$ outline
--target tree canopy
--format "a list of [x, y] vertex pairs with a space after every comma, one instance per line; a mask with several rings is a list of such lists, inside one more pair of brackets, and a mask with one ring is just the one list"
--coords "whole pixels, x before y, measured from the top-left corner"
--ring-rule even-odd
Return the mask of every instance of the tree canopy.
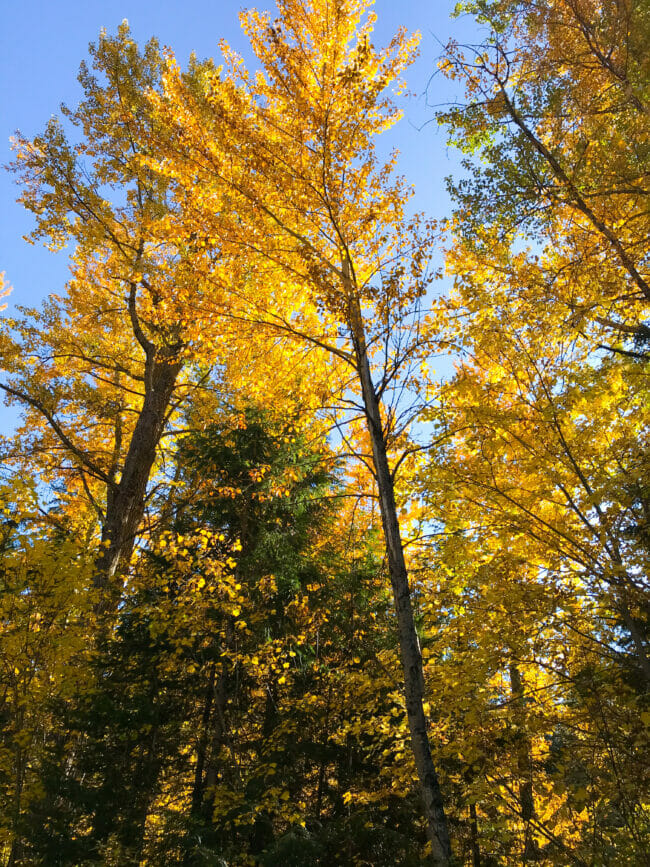
[[[419, 37], [400, 30], [384, 49], [372, 44], [375, 16], [366, 0], [277, 0], [276, 13], [245, 11], [240, 18], [259, 69], [252, 69], [224, 42], [219, 60], [191, 58], [185, 69], [154, 40], [138, 48], [126, 24], [100, 36], [79, 73], [83, 98], [34, 139], [17, 136], [14, 169], [35, 224], [32, 240], [72, 248], [70, 280], [38, 310], [20, 309], [0, 327], [4, 394], [23, 411], [21, 425], [1, 442], [5, 475], [0, 491], [0, 862], [5, 865], [496, 865], [609, 865], [646, 863], [649, 845], [650, 603], [650, 483], [648, 394], [650, 13], [641, 0], [559, 0], [543, 5], [505, 0], [467, 0], [456, 12], [474, 15], [486, 37], [480, 45], [449, 44], [434, 64], [465, 94], [436, 116], [464, 157], [463, 174], [447, 179], [453, 208], [442, 222], [412, 212], [412, 188], [376, 144], [391, 135]], [[451, 375], [437, 379], [430, 365], [441, 354], [454, 361]]]

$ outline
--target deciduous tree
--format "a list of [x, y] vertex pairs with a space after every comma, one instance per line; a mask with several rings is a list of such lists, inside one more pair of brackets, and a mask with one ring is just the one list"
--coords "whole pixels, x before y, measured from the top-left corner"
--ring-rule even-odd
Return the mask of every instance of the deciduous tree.
[[396, 503], [395, 478], [399, 456], [391, 457], [405, 431], [402, 398], [415, 386], [415, 370], [426, 325], [418, 310], [430, 278], [427, 268], [433, 227], [406, 214], [411, 190], [393, 174], [394, 157], [382, 166], [375, 155], [375, 137], [400, 117], [389, 95], [389, 87], [400, 89], [399, 77], [414, 55], [417, 40], [400, 31], [385, 51], [376, 51], [370, 42], [374, 16], [361, 23], [368, 4], [351, 0], [324, 2], [280, 2], [278, 19], [252, 11], [241, 18], [263, 72], [250, 74], [230, 48], [223, 44], [225, 72], [208, 65], [193, 75], [202, 87], [191, 86], [171, 56], [168, 60], [164, 93], [158, 100], [159, 122], [169, 130], [159, 153], [145, 163], [183, 186], [177, 231], [218, 239], [225, 271], [214, 270], [211, 278], [225, 284], [237, 267], [249, 277], [241, 314], [292, 341], [305, 341], [329, 355], [347, 372], [339, 400], [351, 398], [365, 422], [370, 451], [368, 458], [376, 482], [396, 609], [411, 741], [423, 796], [429, 836], [436, 864], [449, 864], [451, 852], [441, 793], [432, 757], [423, 705], [422, 665]]

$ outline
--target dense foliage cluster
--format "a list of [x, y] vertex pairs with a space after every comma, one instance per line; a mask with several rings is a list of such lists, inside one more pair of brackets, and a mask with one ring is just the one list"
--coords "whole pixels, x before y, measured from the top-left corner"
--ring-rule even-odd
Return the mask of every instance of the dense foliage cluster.
[[[33, 140], [17, 138], [15, 168], [39, 238], [55, 248], [73, 244], [70, 282], [39, 311], [21, 310], [0, 329], [4, 393], [24, 411], [20, 428], [1, 442], [5, 471], [0, 489], [0, 862], [4, 865], [499, 865], [644, 865], [650, 850], [650, 599], [649, 335], [650, 11], [641, 0], [554, 0], [548, 3], [468, 0], [457, 11], [474, 14], [486, 37], [479, 46], [449, 44], [438, 66], [465, 94], [438, 117], [466, 158], [463, 179], [449, 179], [455, 211], [441, 226], [409, 211], [410, 188], [375, 153], [375, 138], [398, 121], [402, 74], [416, 54], [417, 38], [400, 31], [384, 51], [371, 44], [374, 17], [366, 0], [277, 0], [278, 18], [252, 11], [241, 18], [262, 71], [254, 75], [225, 43], [222, 66], [193, 58], [185, 70], [153, 40], [140, 50], [124, 24], [113, 37], [103, 33], [79, 75], [85, 98]], [[436, 250], [444, 249], [451, 288], [445, 295], [434, 283]], [[428, 366], [440, 353], [454, 356], [454, 374], [438, 382]]]

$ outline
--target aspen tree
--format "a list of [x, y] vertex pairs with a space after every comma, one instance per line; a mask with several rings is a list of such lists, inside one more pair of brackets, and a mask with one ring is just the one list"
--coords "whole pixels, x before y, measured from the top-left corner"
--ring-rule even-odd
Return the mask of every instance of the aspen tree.
[[226, 285], [238, 265], [248, 278], [248, 293], [242, 301], [241, 317], [256, 317], [260, 328], [315, 346], [348, 370], [346, 388], [354, 392], [370, 444], [369, 460], [377, 487], [396, 612], [412, 747], [421, 786], [429, 838], [436, 864], [450, 864], [451, 852], [442, 798], [428, 738], [421, 656], [396, 504], [395, 479], [399, 458], [389, 459], [405, 430], [396, 419], [403, 408], [390, 404], [391, 391], [418, 389], [411, 366], [421, 352], [427, 324], [418, 317], [419, 305], [428, 284], [428, 253], [433, 243], [433, 227], [405, 213], [412, 190], [393, 174], [395, 155], [382, 165], [375, 155], [375, 136], [394, 125], [400, 115], [389, 93], [404, 88], [398, 77], [415, 56], [417, 39], [400, 30], [385, 51], [376, 51], [370, 42], [374, 20], [365, 0], [289, 0], [278, 4], [279, 18], [253, 11], [242, 15], [242, 24], [263, 72], [250, 74], [238, 56], [223, 43], [225, 70], [197, 63], [187, 76], [181, 73], [173, 57], [169, 57], [163, 98], [157, 97], [160, 123], [167, 131], [155, 156], [145, 164], [173, 179], [185, 191], [178, 202], [177, 232], [218, 239], [222, 265], [210, 274], [216, 285]]

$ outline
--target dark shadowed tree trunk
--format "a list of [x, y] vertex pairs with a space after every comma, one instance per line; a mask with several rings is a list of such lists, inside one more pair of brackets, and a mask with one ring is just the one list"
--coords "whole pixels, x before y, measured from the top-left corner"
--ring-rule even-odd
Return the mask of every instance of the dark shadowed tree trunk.
[[114, 579], [121, 565], [127, 562], [132, 552], [137, 531], [144, 515], [146, 490], [160, 440], [163, 432], [172, 395], [182, 363], [178, 358], [180, 345], [160, 352], [140, 333], [138, 337], [146, 353], [144, 400], [125, 457], [119, 480], [109, 482], [105, 518], [102, 529], [102, 549], [96, 561], [95, 585], [105, 592], [102, 608], [114, 606], [120, 590]]
[[519, 781], [519, 796], [521, 817], [524, 824], [524, 847], [522, 855], [523, 862], [536, 861], [539, 856], [539, 850], [533, 837], [531, 823], [535, 818], [535, 812], [533, 790], [533, 770], [530, 743], [526, 725], [525, 698], [524, 689], [519, 669], [515, 663], [511, 662], [509, 668], [514, 714], [517, 728], [516, 733], [516, 758]]

